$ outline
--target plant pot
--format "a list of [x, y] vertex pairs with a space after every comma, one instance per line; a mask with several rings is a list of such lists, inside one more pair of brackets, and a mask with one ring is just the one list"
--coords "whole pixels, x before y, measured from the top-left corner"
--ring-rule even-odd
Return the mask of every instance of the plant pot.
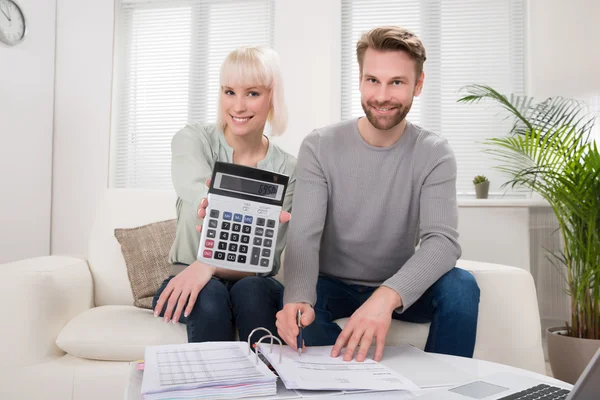
[[575, 338], [566, 335], [566, 328], [561, 327], [555, 328], [548, 328], [547, 333], [548, 355], [554, 378], [573, 384], [575, 383], [597, 350], [600, 346], [600, 340]]
[[489, 181], [485, 181], [474, 185], [475, 186], [476, 196], [477, 199], [487, 199], [488, 197], [489, 187], [490, 183]]

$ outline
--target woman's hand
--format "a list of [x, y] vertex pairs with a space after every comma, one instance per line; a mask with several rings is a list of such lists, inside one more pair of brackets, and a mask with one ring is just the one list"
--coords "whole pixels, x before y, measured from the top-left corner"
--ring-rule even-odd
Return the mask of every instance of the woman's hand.
[[154, 315], [158, 316], [166, 304], [164, 315], [164, 322], [169, 322], [178, 323], [183, 311], [184, 318], [190, 315], [199, 293], [210, 280], [215, 272], [215, 267], [196, 261], [195, 261], [169, 281], [168, 285], [161, 294], [154, 310]]
[[[206, 209], [208, 206], [208, 202], [207, 198], [203, 198], [200, 203], [197, 210], [197, 214], [199, 219], [204, 219], [206, 215]], [[281, 211], [279, 221], [280, 219], [280, 223], [288, 223], [291, 219], [291, 214], [285, 211]], [[202, 225], [196, 225], [196, 230], [200, 233], [202, 229]], [[206, 185], [210, 187], [211, 180], [207, 178]]]

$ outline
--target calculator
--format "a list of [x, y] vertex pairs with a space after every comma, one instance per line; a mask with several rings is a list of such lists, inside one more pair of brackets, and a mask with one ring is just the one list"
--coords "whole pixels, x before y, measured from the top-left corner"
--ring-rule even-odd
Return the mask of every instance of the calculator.
[[202, 227], [202, 231], [197, 258], [199, 261], [218, 267], [233, 270], [260, 273], [269, 273], [273, 267], [280, 214], [289, 180], [288, 176], [255, 168], [230, 163], [216, 162], [214, 167], [210, 186], [208, 192], [208, 205]]

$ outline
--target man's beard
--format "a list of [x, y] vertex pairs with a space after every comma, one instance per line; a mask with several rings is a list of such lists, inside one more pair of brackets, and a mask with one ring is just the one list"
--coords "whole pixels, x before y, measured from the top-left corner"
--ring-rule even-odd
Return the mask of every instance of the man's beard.
[[[402, 122], [411, 109], [412, 101], [411, 103], [404, 107], [398, 103], [395, 104], [391, 103], [378, 104], [373, 102], [369, 103], [365, 103], [361, 102], [361, 105], [370, 123], [378, 130], [388, 130], [396, 126]], [[373, 111], [371, 107], [380, 108], [395, 108], [395, 113], [385, 116], [376, 115]]]

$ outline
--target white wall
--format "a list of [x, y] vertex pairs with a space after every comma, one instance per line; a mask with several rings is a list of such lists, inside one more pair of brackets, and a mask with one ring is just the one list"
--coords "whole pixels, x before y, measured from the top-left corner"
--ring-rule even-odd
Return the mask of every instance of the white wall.
[[36, 256], [48, 255], [50, 250], [51, 169], [52, 157], [55, 26], [56, 1], [19, 0], [19, 4], [25, 14], [27, 25], [27, 36], [24, 42], [11, 48], [0, 43], [0, 241], [0, 263]]
[[529, 0], [529, 68], [528, 79], [529, 93], [534, 96], [544, 97], [559, 95], [573, 97], [586, 97], [593, 93], [600, 94], [600, 0]]
[[[112, 76], [113, 1], [58, 0], [56, 111], [52, 245], [52, 253], [84, 253], [93, 212], [101, 192], [107, 187], [110, 114], [110, 84]], [[289, 131], [277, 141], [286, 150], [295, 154], [303, 137], [313, 129], [339, 120], [340, 66], [340, 0], [277, 0], [275, 24], [275, 48], [280, 53], [290, 114]], [[580, 93], [598, 82], [594, 67], [598, 65], [597, 20], [599, 4], [592, 0], [530, 0], [529, 37], [528, 49], [530, 53], [529, 90], [536, 95]], [[494, 227], [490, 227], [485, 233], [490, 241], [509, 248], [511, 242]], [[460, 229], [481, 231], [481, 222], [464, 218]], [[513, 256], [522, 261], [525, 256]], [[570, 58], [578, 61], [571, 65]]]
[[96, 204], [107, 186], [108, 178], [110, 128], [110, 109], [113, 55], [113, 31], [114, 1], [74, 0], [58, 0], [57, 8], [56, 74], [54, 150], [53, 174], [52, 254], [84, 254]]

